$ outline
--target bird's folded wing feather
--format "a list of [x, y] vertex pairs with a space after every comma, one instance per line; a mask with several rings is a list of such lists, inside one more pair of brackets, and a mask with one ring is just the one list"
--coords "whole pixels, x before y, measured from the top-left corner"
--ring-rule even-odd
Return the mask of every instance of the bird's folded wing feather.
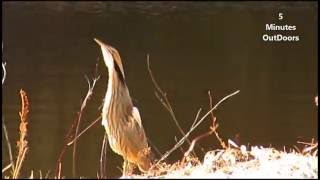
[[132, 115], [134, 119], [135, 119], [138, 124], [141, 129], [142, 127], [142, 126], [140, 114], [137, 108], [135, 107], [133, 107], [132, 110]]

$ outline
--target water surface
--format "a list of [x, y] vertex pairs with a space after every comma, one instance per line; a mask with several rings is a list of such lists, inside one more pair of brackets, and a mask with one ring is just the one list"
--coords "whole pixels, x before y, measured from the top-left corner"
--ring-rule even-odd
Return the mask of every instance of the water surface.
[[[160, 85], [167, 94], [178, 120], [185, 131], [190, 127], [199, 108], [203, 108], [202, 115], [207, 111], [209, 102], [207, 92], [211, 90], [215, 102], [232, 92], [239, 89], [240, 93], [224, 103], [214, 113], [220, 125], [219, 130], [221, 136], [226, 139], [238, 136], [241, 144], [251, 144], [272, 145], [278, 147], [295, 145], [297, 140], [309, 140], [317, 135], [317, 111], [313, 99], [317, 94], [318, 53], [317, 4], [312, 2], [272, 2], [268, 3], [248, 2], [229, 3], [225, 2], [155, 2], [149, 3], [141, 2], [4, 2], [2, 7], [3, 53], [4, 60], [7, 64], [7, 77], [3, 87], [2, 116], [5, 120], [13, 147], [18, 137], [18, 128], [20, 105], [19, 92], [21, 88], [27, 92], [31, 107], [29, 122], [29, 138], [30, 149], [23, 167], [23, 175], [29, 175], [31, 170], [54, 171], [56, 161], [63, 144], [65, 136], [79, 109], [87, 90], [87, 84], [84, 75], [93, 76], [96, 62], [98, 62], [100, 78], [93, 95], [84, 112], [81, 128], [85, 127], [101, 113], [99, 109], [107, 87], [107, 70], [102, 62], [100, 49], [93, 40], [95, 36], [118, 49], [123, 60], [127, 83], [135, 105], [139, 108], [145, 130], [152, 143], [163, 153], [175, 145], [175, 137], [182, 138], [169, 114], [154, 95], [154, 88], [146, 67], [146, 55], [149, 54], [153, 72]], [[98, 170], [100, 151], [104, 130], [99, 122], [80, 138], [78, 149], [78, 176], [95, 177]], [[286, 34], [299, 35], [301, 40], [297, 42], [267, 43], [262, 41], [266, 23], [277, 23], [277, 16], [280, 11], [285, 13], [285, 20], [281, 23], [297, 25], [297, 30]], [[107, 171], [109, 177], [119, 176], [122, 159], [109, 149]], [[221, 148], [216, 138], [212, 136], [200, 141], [200, 145], [206, 150]], [[63, 174], [71, 178], [71, 150], [64, 155]], [[211, 122], [208, 118], [190, 137], [193, 138], [207, 130]], [[3, 143], [2, 151], [3, 159], [2, 166], [8, 164], [7, 148]], [[171, 162], [181, 158], [182, 154], [179, 150], [167, 159]], [[202, 156], [201, 151], [197, 148], [198, 155]]]

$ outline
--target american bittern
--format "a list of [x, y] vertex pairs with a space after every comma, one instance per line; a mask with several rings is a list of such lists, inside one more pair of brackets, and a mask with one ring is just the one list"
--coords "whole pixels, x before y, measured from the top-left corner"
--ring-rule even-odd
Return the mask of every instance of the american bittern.
[[107, 91], [105, 96], [102, 114], [102, 124], [105, 128], [111, 148], [114, 152], [122, 156], [124, 160], [123, 167], [123, 174], [127, 175], [131, 173], [134, 164], [138, 166], [140, 170], [144, 172], [148, 171], [151, 166], [151, 154], [140, 116], [138, 109], [134, 107], [125, 81], [125, 77], [122, 62], [118, 51], [114, 48], [105, 44], [98, 39], [94, 39], [100, 46], [102, 51], [103, 57], [109, 73]]

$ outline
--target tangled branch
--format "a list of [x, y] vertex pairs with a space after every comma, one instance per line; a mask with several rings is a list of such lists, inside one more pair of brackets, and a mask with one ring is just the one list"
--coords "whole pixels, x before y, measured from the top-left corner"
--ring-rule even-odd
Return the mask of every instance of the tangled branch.
[[161, 159], [156, 162], [152, 167], [152, 168], [156, 166], [165, 159], [174, 151], [178, 148], [184, 143], [187, 138], [195, 128], [199, 126], [211, 112], [217, 108], [220, 104], [229, 98], [239, 93], [241, 91], [239, 90], [236, 91], [226, 96], [222, 99], [212, 108], [196, 123], [193, 124], [190, 129], [186, 134], [185, 136], [181, 138], [179, 142], [170, 150], [165, 153], [161, 158]]
[[[96, 71], [95, 78], [92, 79], [92, 86], [90, 82], [90, 81], [86, 75], [85, 77], [88, 83], [88, 91], [81, 105], [80, 110], [78, 113], [78, 116], [74, 121], [66, 136], [65, 144], [64, 145], [59, 155], [58, 160], [56, 166], [56, 173], [55, 173], [57, 178], [60, 178], [61, 172], [61, 165], [63, 156], [66, 150], [69, 145], [73, 144], [73, 151], [72, 155], [73, 159], [72, 167], [73, 177], [77, 176], [76, 175], [76, 153], [77, 141], [80, 136], [88, 129], [96, 123], [101, 117], [102, 116], [99, 117], [84, 130], [79, 134], [79, 129], [82, 116], [82, 114], [86, 106], [88, 101], [92, 95], [93, 94], [93, 90], [95, 86], [97, 81], [99, 80], [100, 76], [97, 75], [97, 65], [96, 67]], [[72, 136], [72, 131], [75, 131], [74, 135]]]

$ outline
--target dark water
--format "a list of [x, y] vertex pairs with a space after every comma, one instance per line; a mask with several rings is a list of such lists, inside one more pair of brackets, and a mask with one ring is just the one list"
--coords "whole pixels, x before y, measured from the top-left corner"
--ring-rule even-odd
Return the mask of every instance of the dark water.
[[[181, 126], [187, 131], [192, 123], [199, 108], [203, 108], [202, 115], [207, 111], [209, 102], [207, 92], [211, 90], [215, 102], [232, 92], [239, 89], [240, 93], [221, 105], [215, 113], [220, 124], [219, 131], [223, 138], [234, 138], [238, 133], [241, 144], [251, 144], [272, 145], [276, 147], [291, 146], [298, 140], [309, 140], [314, 137], [317, 139], [317, 109], [313, 100], [318, 91], [317, 77], [318, 54], [317, 13], [318, 7], [315, 2], [273, 2], [269, 3], [247, 2], [242, 3], [208, 2], [195, 3], [191, 2], [63, 2], [2, 2], [3, 57], [7, 65], [7, 77], [3, 86], [2, 118], [5, 120], [13, 147], [18, 137], [18, 128], [20, 105], [19, 92], [21, 88], [27, 92], [31, 106], [29, 121], [29, 138], [30, 149], [23, 167], [23, 175], [29, 175], [31, 170], [54, 171], [56, 161], [64, 141], [64, 137], [80, 108], [80, 103], [87, 91], [87, 83], [83, 75], [92, 76], [99, 56], [99, 71], [101, 77], [85, 110], [81, 128], [85, 127], [100, 114], [99, 106], [102, 102], [107, 85], [107, 71], [102, 62], [100, 50], [92, 38], [96, 37], [107, 42], [119, 50], [123, 60], [127, 83], [135, 104], [139, 109], [146, 132], [151, 141], [163, 153], [175, 145], [175, 137], [182, 137], [169, 114], [154, 95], [154, 88], [146, 67], [146, 54], [150, 54], [152, 69], [160, 85], [167, 93]], [[95, 177], [98, 170], [100, 151], [104, 130], [99, 122], [80, 138], [78, 149], [78, 176]], [[279, 32], [288, 35], [299, 35], [300, 42], [262, 42], [262, 34], [276, 34], [276, 32], [265, 32], [265, 23], [296, 25], [297, 31]], [[108, 149], [107, 173], [109, 177], [119, 176], [122, 159]], [[206, 150], [220, 148], [215, 136], [201, 140], [200, 145]], [[64, 155], [63, 175], [71, 177], [71, 150]], [[191, 139], [208, 130], [210, 123], [209, 119], [191, 135]], [[7, 150], [3, 142], [2, 153], [2, 167], [8, 164]], [[179, 150], [167, 159], [173, 161], [181, 158], [182, 154]], [[285, 18], [280, 23], [277, 19], [279, 12], [284, 12]], [[201, 151], [197, 150], [201, 158]]]

